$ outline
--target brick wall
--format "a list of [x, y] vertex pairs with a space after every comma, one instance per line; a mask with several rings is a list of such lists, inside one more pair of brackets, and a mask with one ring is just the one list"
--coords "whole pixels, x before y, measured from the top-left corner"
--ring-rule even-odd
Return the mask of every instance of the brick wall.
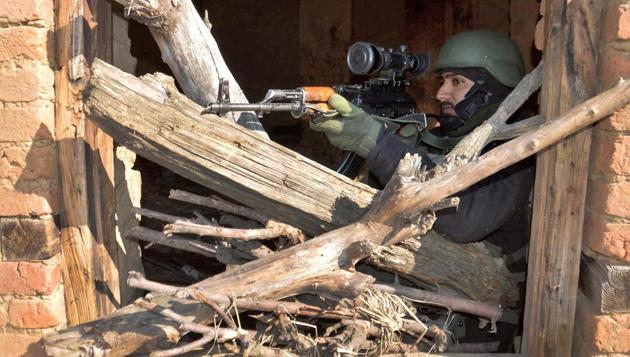
[[[593, 141], [585, 227], [585, 244], [595, 252], [625, 261], [630, 262], [630, 107], [626, 107], [595, 127]], [[612, 87], [620, 77], [630, 78], [630, 1], [609, 1], [604, 11], [601, 38], [602, 53], [598, 70], [602, 89]]]
[[58, 217], [59, 197], [57, 149], [54, 139], [54, 81], [53, 0], [1, 0], [0, 5], [0, 93], [0, 348], [3, 356], [41, 355], [43, 351], [38, 341], [40, 336], [65, 325], [65, 308], [60, 268]]
[[[596, 258], [601, 255], [613, 258], [620, 264], [630, 263], [630, 106], [618, 111], [612, 116], [596, 125], [593, 131], [584, 232], [584, 246], [586, 251]], [[587, 297], [579, 291], [576, 309], [576, 318], [573, 353], [577, 356], [617, 356], [630, 354], [630, 313], [605, 314]], [[630, 1], [613, 0], [605, 2], [600, 35], [600, 57], [597, 71], [600, 79], [600, 90], [605, 90], [613, 86], [621, 76], [630, 80]]]

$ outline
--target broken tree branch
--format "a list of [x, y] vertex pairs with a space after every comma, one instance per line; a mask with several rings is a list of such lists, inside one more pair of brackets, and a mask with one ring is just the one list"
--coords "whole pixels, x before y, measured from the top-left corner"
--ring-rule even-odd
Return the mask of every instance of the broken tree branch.
[[471, 314], [473, 315], [487, 318], [492, 324], [491, 331], [496, 331], [495, 324], [502, 315], [504, 311], [499, 307], [477, 301], [447, 296], [423, 290], [411, 288], [399, 285], [387, 284], [373, 284], [374, 287], [382, 291], [406, 297], [415, 300], [419, 300], [418, 302], [445, 307], [452, 310]]
[[[140, 23], [147, 25], [161, 52], [163, 61], [168, 65], [186, 95], [199, 105], [205, 106], [212, 102], [217, 102], [220, 79], [228, 80], [230, 84], [228, 96], [232, 102], [243, 103], [248, 103], [247, 98], [227, 66], [212, 34], [197, 12], [191, 0], [180, 0], [176, 1], [166, 0], [151, 1], [147, 0], [113, 0], [125, 7], [125, 14]], [[235, 122], [241, 113], [227, 113], [227, 117]], [[260, 130], [255, 132], [268, 139], [267, 135], [259, 124]], [[253, 120], [258, 121], [254, 115]]]
[[198, 224], [187, 221], [177, 221], [173, 223], [165, 225], [163, 232], [167, 235], [171, 235], [177, 233], [194, 234], [200, 236], [210, 236], [222, 239], [235, 239], [248, 241], [253, 240], [262, 240], [276, 238], [281, 236], [285, 236], [292, 240], [295, 244], [303, 240], [303, 236], [295, 236], [295, 230], [289, 230], [286, 226], [256, 229], [238, 229]]
[[[278, 236], [283, 235], [288, 237], [292, 242], [297, 243], [303, 241], [305, 237], [302, 231], [299, 229], [284, 223], [278, 222], [261, 213], [250, 208], [228, 202], [217, 197], [207, 197], [198, 195], [181, 190], [170, 190], [169, 198], [185, 202], [204, 206], [216, 209], [228, 213], [252, 219], [259, 222], [264, 225], [270, 230], [268, 234], [275, 234], [272, 232], [278, 232]], [[275, 238], [273, 237], [268, 237], [262, 239]]]
[[163, 233], [139, 226], [133, 228], [126, 234], [126, 238], [129, 238], [146, 241], [156, 244], [167, 246], [175, 249], [182, 250], [210, 257], [215, 258], [220, 262], [227, 265], [238, 265], [256, 258], [248, 253], [222, 246], [185, 238], [174, 236], [168, 237]]
[[203, 325], [192, 322], [188, 320], [183, 316], [176, 313], [170, 309], [162, 307], [154, 303], [142, 299], [138, 299], [133, 303], [150, 311], [154, 312], [179, 323], [181, 329], [197, 333], [202, 334], [202, 338], [188, 344], [168, 350], [154, 352], [150, 353], [152, 357], [176, 356], [193, 350], [203, 346], [208, 343], [214, 340], [221, 342], [249, 337], [251, 338], [253, 333], [240, 329], [213, 327]]
[[457, 193], [469, 187], [473, 184], [529, 156], [611, 114], [617, 109], [627, 105], [630, 101], [630, 81], [622, 80], [614, 87], [573, 108], [554, 120], [547, 122], [535, 130], [529, 132], [482, 155], [479, 159], [458, 167], [444, 174], [421, 183], [413, 183], [401, 188], [398, 192], [390, 197], [387, 203], [375, 205], [368, 215], [368, 219], [378, 222], [384, 223], [398, 220], [402, 217], [412, 217], [416, 215], [422, 210], [444, 197]]
[[176, 190], [172, 189], [169, 194], [169, 199], [171, 199], [207, 207], [213, 208], [226, 213], [230, 213], [239, 216], [245, 217], [266, 225], [270, 218], [267, 216], [253, 209], [243, 206], [231, 203], [217, 197], [209, 197], [195, 194], [181, 190]]
[[237, 326], [229, 315], [213, 301], [207, 298], [203, 293], [197, 293], [192, 296], [197, 300], [204, 303], [212, 308], [217, 315], [227, 324], [229, 328], [233, 330], [237, 330]]
[[[253, 241], [245, 241], [231, 240], [230, 245], [239, 252], [232, 252], [228, 247], [220, 246], [216, 253], [218, 260], [225, 264], [241, 264], [244, 260], [249, 261], [270, 254], [271, 250], [259, 242]], [[182, 217], [165, 214], [142, 208], [135, 208], [135, 212], [143, 216], [149, 217], [167, 222], [188, 221]], [[146, 240], [152, 240], [154, 243], [169, 246], [173, 248], [179, 248], [180, 246], [171, 245], [170, 237], [163, 236], [163, 233], [156, 232], [148, 236], [134, 236], [130, 238]], [[210, 224], [212, 223], [197, 212], [193, 211], [197, 217], [196, 221], [205, 224]], [[190, 240], [192, 248], [198, 246], [199, 241], [194, 240]], [[185, 238], [179, 238], [182, 242]], [[196, 254], [201, 252], [194, 251]]]
[[156, 244], [162, 245], [177, 249], [191, 252], [203, 255], [207, 257], [216, 257], [218, 246], [216, 245], [189, 239], [178, 237], [169, 237], [161, 232], [156, 231], [143, 227], [138, 226], [133, 228], [127, 233], [126, 237], [150, 242]]
[[266, 299], [234, 298], [224, 294], [208, 292], [192, 288], [172, 286], [151, 281], [145, 278], [141, 273], [135, 272], [130, 272], [127, 281], [128, 285], [132, 287], [149, 291], [159, 295], [166, 295], [175, 296], [181, 298], [187, 298], [202, 295], [205, 299], [213, 301], [218, 304], [228, 306], [234, 304], [239, 310], [247, 310], [269, 312], [279, 312], [294, 315], [317, 317], [338, 318], [352, 318], [352, 315], [346, 312], [336, 311], [327, 311], [315, 306], [296, 302], [272, 301]]

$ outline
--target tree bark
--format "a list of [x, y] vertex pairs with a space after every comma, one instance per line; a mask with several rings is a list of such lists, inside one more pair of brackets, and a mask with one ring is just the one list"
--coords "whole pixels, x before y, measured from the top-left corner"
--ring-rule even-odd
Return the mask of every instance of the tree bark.
[[[126, 7], [126, 14], [135, 20], [146, 25], [149, 29], [161, 52], [162, 59], [169, 67], [186, 95], [199, 105], [205, 106], [212, 102], [216, 102], [221, 79], [227, 80], [229, 84], [229, 91], [228, 96], [231, 102], [248, 104], [248, 100], [226, 64], [215, 40], [210, 31], [210, 24], [203, 21], [198, 14], [191, 0], [159, 0], [155, 1], [145, 0], [112, 0]], [[256, 117], [252, 116], [249, 120], [257, 123], [255, 133], [264, 137], [269, 138]], [[226, 117], [234, 121], [238, 119], [240, 112], [227, 113]]]
[[94, 120], [119, 143], [141, 155], [183, 176], [250, 207], [268, 214], [277, 220], [300, 228], [311, 234], [317, 234], [355, 222], [367, 207], [376, 191], [368, 186], [353, 181], [275, 143], [264, 139], [239, 126], [213, 115], [199, 116], [202, 108], [178, 92], [172, 83], [161, 83], [171, 78], [162, 75], [145, 77], [141, 80], [102, 62], [97, 62], [93, 65], [92, 78], [85, 94], [86, 104]]
[[394, 246], [380, 247], [368, 258], [367, 262], [386, 270], [398, 273], [405, 277], [416, 278], [425, 284], [435, 286], [437, 290], [453, 291], [478, 301], [504, 306], [512, 306], [518, 300], [518, 291], [514, 277], [507, 268], [500, 252], [494, 251], [483, 242], [464, 244], [451, 242], [434, 231], [430, 232], [421, 238], [408, 239]]

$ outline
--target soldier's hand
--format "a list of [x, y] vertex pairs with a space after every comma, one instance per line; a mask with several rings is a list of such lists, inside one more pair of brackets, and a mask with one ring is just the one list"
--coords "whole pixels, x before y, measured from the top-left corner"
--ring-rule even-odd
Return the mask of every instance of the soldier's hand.
[[332, 145], [343, 150], [353, 151], [361, 157], [366, 158], [370, 150], [376, 145], [376, 141], [383, 124], [361, 109], [355, 106], [342, 96], [334, 93], [328, 100], [328, 105], [335, 110], [338, 114], [331, 114], [325, 113], [313, 118], [309, 121], [310, 129], [324, 133]]

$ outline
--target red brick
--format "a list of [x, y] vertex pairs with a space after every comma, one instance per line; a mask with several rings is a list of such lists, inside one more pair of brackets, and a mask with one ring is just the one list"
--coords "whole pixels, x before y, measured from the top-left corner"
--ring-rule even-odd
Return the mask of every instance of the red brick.
[[41, 336], [34, 335], [18, 334], [6, 332], [7, 333], [0, 333], [0, 343], [2, 354], [3, 356], [12, 357], [37, 357], [46, 356], [41, 338]]
[[7, 323], [8, 321], [7, 310], [6, 305], [2, 304], [0, 304], [0, 328], [4, 327]]
[[602, 51], [602, 55], [600, 57], [599, 69], [598, 69], [601, 85], [603, 89], [607, 89], [615, 85], [622, 77], [627, 78], [630, 73], [630, 53], [612, 48], [608, 46]]
[[59, 264], [47, 264], [35, 262], [0, 262], [0, 291], [0, 295], [16, 294], [21, 295], [35, 295], [40, 294], [49, 295], [61, 284], [61, 273]]
[[53, 145], [49, 145], [44, 147], [38, 147], [27, 145], [20, 145], [4, 148], [0, 147], [0, 179], [8, 179], [11, 183], [15, 183], [19, 180], [31, 180], [44, 178], [53, 179], [57, 177], [58, 169], [57, 147]]
[[19, 180], [31, 180], [44, 178], [53, 179], [57, 177], [58, 171], [58, 151], [55, 145], [49, 145], [40, 147], [29, 145], [20, 145], [0, 149], [0, 179], [7, 179], [13, 183]]
[[610, 183], [597, 180], [591, 180], [589, 183], [589, 191], [587, 201], [587, 203], [593, 211], [626, 218], [630, 218], [630, 188], [630, 182], [614, 182]]
[[589, 300], [582, 293], [578, 293], [576, 312], [576, 328], [581, 330], [585, 342], [584, 347], [594, 352], [615, 353], [630, 353], [630, 313], [622, 314], [599, 314]]
[[593, 152], [592, 161], [594, 168], [599, 171], [605, 173], [609, 173], [617, 175], [630, 175], [630, 136], [623, 136], [611, 135], [601, 131], [597, 131], [593, 141], [592, 148]]
[[0, 19], [4, 19], [5, 21], [16, 22], [21, 22], [37, 20], [43, 20], [53, 22], [54, 18], [53, 8], [54, 2], [53, 0], [2, 0], [0, 3]]
[[0, 62], [5, 61], [18, 59], [35, 60], [47, 60], [49, 55], [53, 53], [52, 48], [53, 43], [51, 33], [48, 29], [25, 26], [3, 28], [0, 30]]
[[8, 189], [0, 187], [0, 197], [3, 197], [0, 201], [0, 216], [41, 216], [41, 215], [58, 213], [59, 209], [59, 187], [55, 185], [43, 189], [36, 188], [25, 190]]
[[630, 105], [616, 111], [613, 115], [603, 120], [595, 127], [598, 129], [605, 130], [626, 131], [630, 131]]
[[14, 299], [9, 302], [8, 315], [10, 325], [17, 328], [46, 328], [58, 326], [65, 322], [65, 307], [63, 299], [63, 294], [55, 294], [55, 298], [50, 300], [46, 300], [38, 298], [28, 299]]
[[50, 107], [29, 107], [7, 108], [0, 108], [0, 142], [22, 142], [36, 140], [54, 139], [54, 109], [51, 105]]
[[585, 242], [590, 249], [604, 255], [630, 262], [630, 224], [625, 223], [613, 222], [605, 217], [591, 212], [586, 215], [584, 236]]
[[5, 69], [0, 74], [0, 83], [3, 83], [0, 87], [0, 101], [11, 102], [29, 102], [38, 99], [53, 99], [53, 94], [54, 76], [51, 68], [44, 65], [39, 65], [32, 68]]
[[604, 25], [602, 29], [602, 38], [605, 44], [616, 40], [626, 40], [630, 39], [630, 4], [619, 4], [614, 2], [605, 8], [602, 22]]

